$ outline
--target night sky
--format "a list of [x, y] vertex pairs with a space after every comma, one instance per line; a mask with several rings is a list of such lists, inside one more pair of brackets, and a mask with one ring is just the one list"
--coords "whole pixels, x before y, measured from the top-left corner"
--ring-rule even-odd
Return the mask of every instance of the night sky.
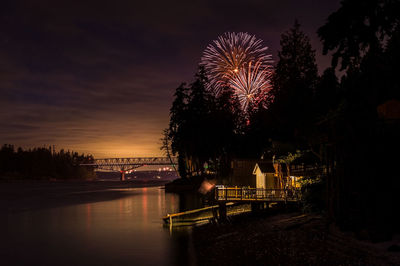
[[30, 147], [55, 145], [56, 149], [62, 148], [92, 154], [96, 157], [109, 157], [152, 156], [163, 155], [159, 149], [162, 130], [168, 126], [169, 112], [175, 88], [182, 82], [191, 82], [203, 51], [210, 42], [226, 31], [247, 32], [263, 39], [275, 61], [281, 33], [291, 27], [297, 18], [317, 51], [317, 60], [320, 72], [329, 65], [330, 59], [321, 55], [321, 45], [315, 32], [339, 6], [340, 0], [276, 1], [219, 1], [213, 0], [191, 1], [52, 1], [2, 1], [0, 8], [0, 144], [9, 143], [17, 146]]

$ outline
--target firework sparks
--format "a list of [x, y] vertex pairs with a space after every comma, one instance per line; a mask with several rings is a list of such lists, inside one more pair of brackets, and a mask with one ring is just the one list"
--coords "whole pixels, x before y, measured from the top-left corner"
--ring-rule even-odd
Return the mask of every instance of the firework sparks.
[[226, 33], [220, 37], [207, 47], [203, 54], [201, 62], [206, 71], [209, 82], [206, 87], [218, 96], [225, 87], [230, 87], [238, 97], [241, 102], [243, 110], [247, 108], [250, 102], [256, 101], [259, 97], [260, 91], [264, 92], [270, 88], [269, 81], [271, 73], [271, 55], [266, 53], [267, 47], [263, 46], [261, 40], [247, 33], [239, 32], [241, 33]]
[[264, 98], [271, 89], [270, 81], [271, 73], [270, 68], [262, 68], [262, 61], [257, 61], [253, 66], [251, 61], [248, 65], [248, 67], [243, 68], [235, 75], [229, 80], [229, 84], [240, 101], [242, 105], [242, 109], [246, 110], [251, 102], [256, 104], [262, 102]]

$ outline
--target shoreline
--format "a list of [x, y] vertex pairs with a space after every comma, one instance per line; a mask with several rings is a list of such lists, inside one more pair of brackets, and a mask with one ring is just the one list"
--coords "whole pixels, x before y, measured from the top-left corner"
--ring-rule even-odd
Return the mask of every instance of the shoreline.
[[342, 232], [332, 224], [328, 226], [324, 217], [318, 214], [303, 214], [299, 212], [282, 213], [241, 215], [233, 218], [225, 224], [207, 224], [195, 227], [193, 231], [193, 241], [199, 265], [400, 265], [400, 252], [390, 252], [390, 247], [400, 246], [400, 235], [395, 236], [392, 241], [379, 243], [365, 242], [356, 239], [353, 233]]

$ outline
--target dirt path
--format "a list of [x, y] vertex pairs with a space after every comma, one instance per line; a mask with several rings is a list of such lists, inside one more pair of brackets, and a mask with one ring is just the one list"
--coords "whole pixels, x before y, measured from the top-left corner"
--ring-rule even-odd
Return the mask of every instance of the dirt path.
[[332, 226], [328, 228], [323, 217], [318, 215], [304, 215], [300, 213], [290, 213], [271, 216], [257, 217], [251, 216], [235, 218], [231, 223], [224, 225], [207, 225], [193, 229], [193, 237], [199, 265], [400, 265], [400, 253], [387, 251], [388, 247], [394, 244], [400, 245], [400, 239], [396, 239], [390, 243], [373, 244], [356, 240], [350, 233], [343, 233]]

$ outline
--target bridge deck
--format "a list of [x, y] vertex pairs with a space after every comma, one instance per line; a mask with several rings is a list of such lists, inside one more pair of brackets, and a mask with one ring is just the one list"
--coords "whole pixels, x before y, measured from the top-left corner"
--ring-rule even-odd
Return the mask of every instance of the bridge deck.
[[171, 166], [177, 165], [177, 157], [139, 157], [135, 158], [111, 158], [95, 159], [90, 163], [79, 164], [82, 166], [89, 166], [93, 167], [97, 169], [113, 171], [123, 171], [132, 170], [142, 166], [149, 165], [173, 165]]
[[300, 200], [300, 191], [297, 189], [274, 189], [252, 188], [226, 187], [217, 187], [215, 195], [217, 201], [224, 202], [253, 202], [257, 201], [272, 202], [296, 202]]

